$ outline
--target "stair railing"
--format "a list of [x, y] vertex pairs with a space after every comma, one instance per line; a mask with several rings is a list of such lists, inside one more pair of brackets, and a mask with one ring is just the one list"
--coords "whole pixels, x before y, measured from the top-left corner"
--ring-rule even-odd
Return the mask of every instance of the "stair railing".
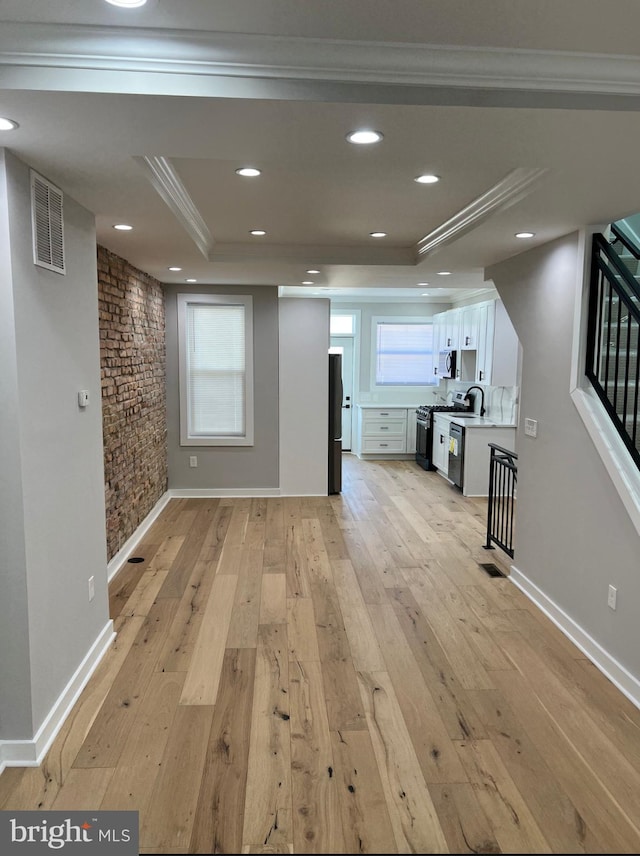
[[489, 488], [487, 519], [487, 528], [485, 549], [494, 549], [492, 543], [496, 544], [512, 558], [514, 557], [514, 518], [517, 477], [517, 454], [493, 443], [489, 443], [490, 455]]
[[[638, 351], [640, 340], [640, 286], [632, 273], [601, 234], [593, 236], [592, 260], [587, 335], [586, 374], [635, 463], [640, 469], [640, 362]], [[621, 233], [620, 239], [633, 255], [632, 242]], [[613, 233], [618, 237], [619, 229]]]

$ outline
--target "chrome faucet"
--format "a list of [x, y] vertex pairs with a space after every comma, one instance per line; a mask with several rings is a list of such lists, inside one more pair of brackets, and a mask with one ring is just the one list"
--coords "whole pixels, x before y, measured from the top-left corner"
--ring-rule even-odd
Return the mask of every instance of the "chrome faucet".
[[475, 389], [480, 391], [481, 395], [481, 401], [480, 416], [484, 416], [485, 412], [484, 400], [484, 390], [479, 386], [474, 385], [474, 386], [469, 387], [466, 391], [465, 395]]

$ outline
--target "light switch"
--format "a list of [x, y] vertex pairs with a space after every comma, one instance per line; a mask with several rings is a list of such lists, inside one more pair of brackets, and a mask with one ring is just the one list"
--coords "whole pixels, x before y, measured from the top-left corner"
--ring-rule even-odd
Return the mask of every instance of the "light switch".
[[78, 403], [79, 407], [83, 408], [88, 406], [89, 402], [89, 390], [80, 390], [78, 393]]
[[537, 420], [525, 418], [524, 423], [524, 429], [525, 435], [533, 437], [537, 437]]

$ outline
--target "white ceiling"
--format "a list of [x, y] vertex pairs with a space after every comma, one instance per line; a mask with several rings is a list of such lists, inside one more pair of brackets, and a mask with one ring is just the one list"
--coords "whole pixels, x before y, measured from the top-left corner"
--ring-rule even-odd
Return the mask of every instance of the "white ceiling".
[[[588, 224], [603, 224], [640, 210], [640, 184], [636, 178], [640, 115], [640, 3], [630, 2], [482, 0], [349, 0], [151, 0], [140, 10], [120, 10], [100, 0], [6, 0], [0, 3], [0, 113], [21, 123], [17, 131], [0, 133], [0, 142], [96, 214], [97, 241], [164, 282], [270, 284], [299, 294], [303, 279], [315, 281], [301, 293], [349, 297], [375, 295], [384, 288], [399, 299], [451, 300], [483, 287], [485, 266]], [[382, 143], [367, 148], [348, 145], [344, 134], [362, 125], [384, 133]], [[258, 179], [240, 179], [234, 169], [248, 163], [264, 170]], [[442, 176], [437, 185], [419, 186], [412, 178], [426, 171]], [[153, 185], [148, 163], [163, 170], [164, 183]], [[525, 246], [513, 233], [526, 229], [537, 233]], [[112, 224], [130, 222], [135, 231], [118, 234]], [[436, 237], [431, 251], [420, 253], [422, 238]], [[252, 228], [265, 228], [265, 238], [249, 237]], [[388, 232], [383, 240], [368, 237], [374, 229]], [[520, 174], [531, 177], [520, 187], [511, 181]]]

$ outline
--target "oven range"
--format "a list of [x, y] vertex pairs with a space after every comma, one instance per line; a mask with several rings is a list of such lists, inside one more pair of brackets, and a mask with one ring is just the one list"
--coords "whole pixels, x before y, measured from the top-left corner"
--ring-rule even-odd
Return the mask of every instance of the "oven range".
[[448, 405], [426, 405], [416, 408], [417, 419], [416, 450], [416, 461], [424, 470], [431, 470], [435, 469], [432, 463], [433, 433], [433, 414], [437, 412], [470, 412], [469, 398], [463, 398], [459, 402]]

